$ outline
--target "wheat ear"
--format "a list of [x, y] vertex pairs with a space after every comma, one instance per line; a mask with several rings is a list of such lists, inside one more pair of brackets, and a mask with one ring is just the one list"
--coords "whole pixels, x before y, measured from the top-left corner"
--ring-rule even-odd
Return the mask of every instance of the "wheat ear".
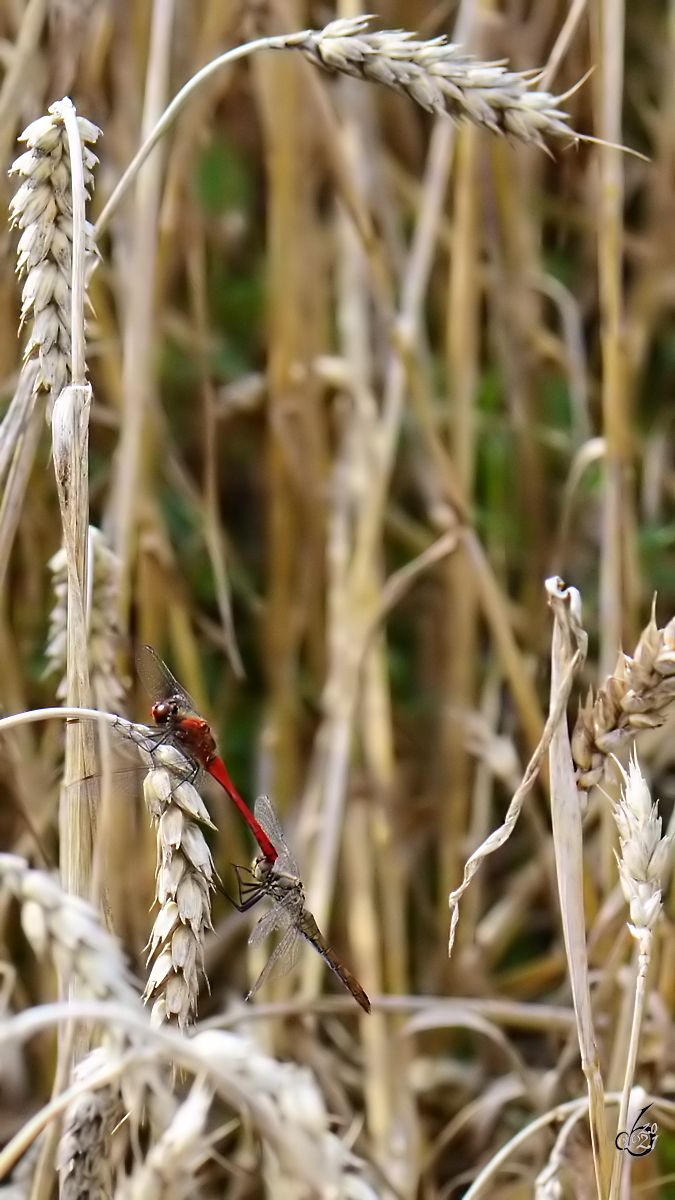
[[[89, 592], [88, 617], [88, 644], [90, 679], [95, 705], [102, 710], [114, 713], [123, 711], [126, 688], [117, 668], [117, 651], [121, 637], [118, 605], [120, 569], [119, 561], [99, 529], [90, 525], [87, 580]], [[60, 700], [65, 698], [68, 684], [65, 678], [67, 641], [68, 597], [67, 552], [63, 546], [48, 562], [56, 599], [50, 615], [48, 641], [45, 655], [48, 665], [46, 674], [59, 673], [63, 676], [55, 693]]]
[[190, 780], [192, 768], [180, 751], [171, 746], [152, 743], [149, 770], [144, 781], [144, 798], [157, 830], [156, 900], [159, 906], [148, 945], [148, 961], [154, 960], [144, 992], [145, 1000], [154, 999], [152, 1018], [156, 1024], [175, 1019], [182, 1030], [196, 1011], [199, 986], [199, 972], [203, 965], [204, 933], [211, 928], [211, 892], [214, 887], [215, 873], [209, 849], [198, 822], [215, 830], [200, 795]]
[[577, 768], [577, 788], [589, 790], [602, 780], [610, 756], [617, 752], [641, 729], [656, 729], [666, 721], [667, 710], [675, 698], [675, 618], [663, 628], [657, 628], [653, 610], [651, 619], [641, 635], [632, 657], [620, 651], [614, 674], [608, 677], [594, 695], [591, 691], [584, 705], [580, 708], [571, 741], [573, 757]]
[[[113, 1127], [122, 1115], [119, 1086], [107, 1086], [86, 1091], [73, 1100], [66, 1110], [56, 1160], [60, 1183], [60, 1200], [84, 1200], [88, 1198], [111, 1196], [112, 1166], [110, 1154], [110, 1141]], [[78, 1084], [99, 1073], [111, 1060], [111, 1051], [105, 1047], [97, 1047], [73, 1068], [72, 1083]]]
[[[646, 994], [646, 978], [651, 956], [653, 929], [662, 908], [662, 889], [669, 866], [672, 849], [671, 836], [661, 837], [662, 822], [633, 750], [627, 773], [615, 759], [623, 778], [620, 800], [612, 806], [619, 834], [620, 852], [616, 855], [621, 886], [630, 910], [629, 930], [638, 943], [639, 955], [631, 1031], [617, 1129], [624, 1131], [637, 1061], [640, 1031]], [[617, 1200], [621, 1175], [622, 1155], [617, 1153], [613, 1162], [609, 1200]]]
[[21, 906], [21, 921], [25, 935], [38, 956], [49, 954], [64, 979], [78, 982], [95, 997], [114, 999], [130, 1004], [137, 1002], [138, 996], [132, 984], [119, 943], [101, 924], [98, 912], [86, 900], [65, 891], [57, 880], [45, 872], [30, 868], [26, 861], [18, 855], [2, 853], [0, 857], [0, 886], [6, 887], [18, 900]]
[[233, 48], [205, 65], [184, 86], [172, 100], [125, 171], [105, 205], [96, 223], [96, 233], [100, 237], [150, 152], [169, 129], [192, 96], [221, 69], [260, 50], [302, 49], [312, 61], [335, 73], [342, 73], [382, 84], [404, 93], [427, 110], [446, 114], [456, 120], [463, 119], [518, 140], [543, 146], [545, 135], [576, 142], [596, 140], [576, 133], [566, 123], [569, 117], [558, 107], [567, 99], [537, 88], [537, 72], [510, 72], [501, 63], [476, 61], [442, 37], [425, 41], [415, 39], [411, 33], [398, 30], [372, 34], [366, 32], [370, 17], [360, 17], [333, 21], [320, 31], [310, 30], [258, 39]]
[[512, 72], [500, 63], [478, 61], [466, 54], [460, 45], [450, 43], [443, 36], [430, 40], [417, 40], [411, 32], [391, 29], [380, 33], [367, 33], [370, 17], [357, 17], [333, 21], [320, 31], [311, 31], [286, 37], [286, 46], [296, 45], [314, 62], [330, 71], [385, 85], [408, 96], [426, 110], [438, 114], [446, 113], [455, 120], [465, 120], [520, 141], [544, 146], [544, 136], [576, 138], [567, 124], [568, 116], [558, 108], [564, 98], [536, 89], [537, 75], [532, 72]]
[[120, 1180], [115, 1192], [115, 1200], [144, 1200], [148, 1197], [170, 1197], [174, 1200], [180, 1200], [194, 1194], [197, 1188], [196, 1173], [204, 1158], [208, 1157], [208, 1146], [204, 1132], [214, 1092], [202, 1079], [196, 1079], [186, 1098], [178, 1108], [172, 1120], [144, 1159], [129, 1176]]
[[[11, 223], [22, 231], [18, 246], [17, 274], [23, 279], [21, 325], [31, 321], [32, 326], [24, 355], [25, 363], [35, 358], [40, 363], [34, 386], [48, 392], [51, 405], [71, 378], [71, 315], [73, 240], [73, 214], [70, 154], [65, 122], [57, 104], [25, 129], [18, 140], [26, 142], [27, 150], [12, 164], [11, 171], [23, 181], [10, 203]], [[92, 171], [98, 160], [89, 146], [100, 137], [100, 129], [83, 117], [76, 118], [83, 145], [84, 184], [88, 195], [92, 184]], [[86, 250], [93, 263], [96, 252], [92, 226], [86, 223]]]

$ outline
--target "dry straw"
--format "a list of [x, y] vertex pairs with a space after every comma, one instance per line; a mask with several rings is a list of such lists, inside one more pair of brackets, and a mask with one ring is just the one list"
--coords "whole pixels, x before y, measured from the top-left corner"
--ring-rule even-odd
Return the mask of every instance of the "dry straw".
[[36, 1140], [23, 1155], [14, 1168], [8, 1181], [0, 1182], [0, 1200], [30, 1200], [37, 1159], [40, 1151], [40, 1142]]
[[546, 751], [549, 755], [552, 830], [562, 927], [576, 1021], [582, 1069], [587, 1081], [589, 1096], [589, 1114], [595, 1174], [599, 1194], [603, 1195], [603, 1180], [609, 1175], [604, 1106], [604, 1088], [599, 1066], [590, 996], [583, 894], [583, 845], [581, 821], [566, 716], [566, 708], [575, 674], [586, 657], [587, 637], [582, 624], [581, 597], [575, 588], [566, 588], [559, 577], [551, 577], [545, 582], [549, 603], [554, 615], [551, 661], [551, 689], [549, 713], [541, 740], [511, 801], [504, 824], [493, 832], [471, 856], [466, 864], [462, 883], [449, 897], [451, 913], [450, 950], [457, 924], [459, 900], [482, 860], [504, 844], [511, 835], [519, 816], [525, 796], [538, 774]]
[[538, 1174], [534, 1182], [534, 1200], [564, 1200], [564, 1188], [561, 1180], [565, 1167], [567, 1155], [567, 1143], [571, 1133], [576, 1128], [581, 1114], [577, 1111], [572, 1114], [564, 1124], [558, 1135], [545, 1167]]

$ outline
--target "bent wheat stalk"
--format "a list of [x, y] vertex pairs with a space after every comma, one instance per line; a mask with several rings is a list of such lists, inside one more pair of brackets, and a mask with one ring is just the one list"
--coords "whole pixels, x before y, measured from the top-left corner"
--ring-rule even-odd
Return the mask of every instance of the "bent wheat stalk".
[[566, 124], [568, 117], [559, 107], [566, 97], [557, 97], [544, 90], [538, 90], [536, 72], [510, 72], [501, 64], [479, 62], [442, 37], [426, 41], [416, 40], [411, 33], [397, 30], [368, 34], [369, 16], [332, 21], [321, 31], [310, 30], [259, 39], [231, 49], [198, 71], [174, 98], [122, 176], [96, 223], [96, 237], [100, 237], [150, 152], [174, 122], [192, 95], [222, 68], [263, 49], [302, 49], [310, 60], [332, 72], [355, 76], [403, 92], [428, 111], [446, 114], [455, 120], [466, 120], [515, 139], [544, 147], [546, 135], [571, 141], [592, 140], [576, 133]]

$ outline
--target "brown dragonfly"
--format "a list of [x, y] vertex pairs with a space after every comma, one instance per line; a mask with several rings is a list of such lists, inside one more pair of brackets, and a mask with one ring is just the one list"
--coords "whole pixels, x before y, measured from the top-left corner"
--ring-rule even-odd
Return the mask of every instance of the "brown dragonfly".
[[255, 947], [261, 945], [270, 933], [279, 930], [282, 935], [270, 958], [246, 998], [250, 999], [266, 980], [284, 975], [296, 964], [304, 938], [311, 944], [335, 973], [365, 1012], [372, 1010], [369, 998], [353, 974], [341, 963], [325, 941], [312, 914], [308, 909], [298, 867], [286, 843], [278, 818], [268, 797], [262, 796], [255, 801], [254, 810], [256, 820], [270, 839], [277, 852], [276, 860], [263, 856], [256, 860], [253, 869], [235, 867], [239, 884], [240, 902], [237, 906], [241, 911], [248, 911], [266, 896], [272, 901], [272, 908], [262, 916], [249, 937], [249, 944]]

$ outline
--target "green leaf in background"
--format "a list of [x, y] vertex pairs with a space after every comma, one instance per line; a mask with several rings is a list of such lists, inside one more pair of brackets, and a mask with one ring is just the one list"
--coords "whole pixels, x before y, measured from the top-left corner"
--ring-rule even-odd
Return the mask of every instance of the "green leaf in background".
[[211, 141], [203, 151], [197, 165], [195, 180], [195, 186], [198, 200], [204, 212], [208, 215], [214, 216], [231, 209], [250, 210], [253, 192], [253, 180], [250, 166], [228, 141], [221, 137]]

